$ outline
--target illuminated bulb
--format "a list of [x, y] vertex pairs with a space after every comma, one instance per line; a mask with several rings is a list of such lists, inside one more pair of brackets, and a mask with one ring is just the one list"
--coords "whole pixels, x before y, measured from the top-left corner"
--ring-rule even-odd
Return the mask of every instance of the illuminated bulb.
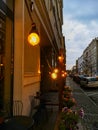
[[62, 72], [61, 76], [64, 77], [68, 76], [67, 75], [67, 72], [62, 71]]
[[59, 56], [58, 59], [60, 62], [64, 62], [63, 61], [64, 58], [61, 56]]
[[55, 73], [58, 73], [59, 70], [56, 68], [54, 70]]
[[63, 74], [61, 74], [62, 77], [66, 77], [65, 76], [64, 72]]
[[34, 46], [38, 44], [40, 41], [39, 35], [36, 33], [33, 33], [29, 34], [28, 38], [28, 42], [32, 45]]
[[57, 75], [54, 71], [51, 75], [52, 80], [53, 79], [56, 79], [57, 77]]

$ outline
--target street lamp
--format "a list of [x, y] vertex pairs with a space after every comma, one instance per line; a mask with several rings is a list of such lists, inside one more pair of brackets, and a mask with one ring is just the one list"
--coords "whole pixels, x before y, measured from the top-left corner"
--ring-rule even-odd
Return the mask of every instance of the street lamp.
[[55, 80], [56, 78], [57, 80], [59, 70], [57, 69], [59, 68], [54, 68], [51, 74], [51, 78]]
[[36, 27], [35, 23], [33, 23], [32, 26], [31, 30], [28, 36], [28, 40], [29, 44], [30, 44], [34, 46], [38, 44], [39, 44], [40, 40], [40, 38], [37, 30]]
[[59, 62], [61, 62], [62, 63], [64, 59], [65, 58], [61, 55], [59, 56], [58, 57]]
[[56, 78], [57, 80], [57, 73], [53, 72], [51, 74], [51, 78], [55, 80]]

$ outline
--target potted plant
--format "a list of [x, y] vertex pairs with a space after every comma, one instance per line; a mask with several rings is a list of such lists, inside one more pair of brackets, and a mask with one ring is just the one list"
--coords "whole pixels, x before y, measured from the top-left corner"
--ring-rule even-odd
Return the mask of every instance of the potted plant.
[[64, 86], [63, 91], [68, 92], [72, 92], [72, 88], [69, 86]]
[[[72, 90], [69, 86], [64, 86], [64, 88], [62, 94], [62, 98], [63, 106], [60, 119], [59, 130], [77, 130], [79, 129], [77, 123], [78, 125], [78, 123], [81, 117], [82, 119], [84, 115], [84, 112], [82, 108], [78, 109], [80, 110], [75, 110], [75, 105], [76, 107], [77, 103], [75, 99], [74, 97], [73, 99]], [[74, 107], [74, 111], [73, 109]]]
[[61, 118], [59, 126], [59, 130], [78, 130], [79, 129], [77, 124], [78, 124], [80, 118], [83, 117], [83, 114], [80, 113], [80, 110], [76, 111], [77, 110], [71, 110], [70, 108], [64, 107], [62, 110], [61, 114]]
[[72, 97], [68, 97], [70, 98], [66, 97], [64, 98], [63, 99], [63, 108], [65, 106], [69, 108], [70, 108], [76, 105], [76, 100]]

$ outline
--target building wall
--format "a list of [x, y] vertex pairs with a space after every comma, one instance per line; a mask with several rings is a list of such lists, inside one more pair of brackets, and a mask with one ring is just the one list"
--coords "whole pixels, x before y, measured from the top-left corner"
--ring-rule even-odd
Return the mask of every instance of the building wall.
[[[30, 110], [30, 97], [36, 95], [36, 92], [40, 91], [41, 87], [41, 82], [43, 86], [44, 84], [44, 89], [51, 87], [51, 85], [55, 86], [55, 83], [51, 84], [51, 80], [50, 77], [49, 72], [52, 67], [56, 67], [57, 63], [57, 58], [59, 54], [59, 50], [62, 49], [64, 50], [65, 48], [64, 42], [64, 38], [62, 34], [62, 28], [63, 20], [62, 9], [63, 5], [62, 4], [62, 0], [57, 0], [53, 1], [47, 0], [33, 0], [33, 5], [30, 0], [0, 0], [0, 14], [1, 15], [1, 10], [4, 14], [5, 19], [4, 24], [4, 49], [3, 58], [0, 54], [0, 59], [2, 59], [4, 59], [0, 61], [1, 68], [3, 63], [4, 78], [3, 83], [3, 84], [4, 85], [0, 84], [4, 89], [4, 93], [3, 90], [1, 95], [0, 93], [0, 97], [3, 96], [2, 100], [3, 102], [3, 97], [6, 102], [10, 101], [12, 103], [13, 100], [20, 100], [22, 101], [24, 106], [23, 109], [23, 113], [24, 115], [28, 115]], [[35, 23], [39, 33], [40, 39], [40, 44], [36, 46], [32, 46], [28, 44], [27, 37], [31, 29], [31, 26], [33, 22]], [[0, 107], [3, 106], [0, 101]], [[52, 54], [50, 50], [53, 50], [53, 54]], [[52, 65], [52, 60], [54, 64], [54, 66], [52, 66]], [[43, 72], [40, 73], [41, 68]], [[0, 16], [0, 21], [1, 19], [2, 21], [1, 16]], [[1, 30], [0, 32], [0, 37], [1, 35]], [[1, 20], [0, 23], [2, 26], [1, 22]], [[42, 79], [43, 83], [41, 81]], [[41, 58], [44, 57], [43, 59]]]
[[78, 74], [83, 74], [83, 55], [80, 55], [82, 56], [78, 58]]
[[[63, 22], [62, 7], [63, 7], [62, 0], [48, 1], [50, 0], [33, 0], [33, 5], [30, 0], [9, 0], [2, 0], [4, 1], [0, 1], [0, 11], [4, 12], [4, 13], [6, 20], [6, 25], [4, 29], [5, 33], [4, 35], [5, 39], [4, 43], [5, 45], [4, 56], [3, 60], [4, 64], [4, 87], [2, 85], [2, 88], [4, 88], [4, 94], [3, 92], [2, 97], [4, 97], [4, 100], [12, 102], [14, 100], [20, 100], [22, 101], [24, 106], [23, 109], [23, 113], [24, 115], [28, 115], [30, 110], [30, 100], [32, 96], [36, 95], [36, 92], [40, 91], [41, 87], [40, 83], [42, 79], [44, 87], [44, 90], [46, 86], [48, 88], [55, 85], [55, 83], [51, 84], [51, 82], [50, 75], [48, 75], [51, 67], [56, 67], [57, 63], [57, 58], [59, 54], [60, 49], [64, 50], [65, 48], [64, 42], [64, 38], [62, 34], [62, 26]], [[33, 22], [35, 23], [39, 33], [40, 39], [40, 44], [36, 46], [32, 46], [28, 44], [27, 37], [31, 29], [31, 26]], [[54, 59], [53, 60], [52, 54], [50, 50], [53, 50], [54, 55]], [[40, 71], [43, 66], [44, 64], [43, 72], [40, 73]], [[55, 66], [52, 66], [52, 61], [53, 61]], [[1, 61], [0, 64], [2, 65]], [[44, 59], [41, 58], [44, 57]], [[43, 73], [43, 78], [42, 76]], [[43, 79], [44, 76], [44, 81]]]
[[98, 74], [98, 39], [97, 37], [96, 44], [96, 58], [97, 56], [96, 61], [97, 65], [96, 68], [97, 76]]
[[62, 42], [61, 41], [63, 36], [62, 33], [62, 27], [63, 21], [62, 17], [63, 17], [62, 11], [63, 5], [62, 4], [62, 0], [60, 0], [58, 3], [58, 0], [54, 0], [56, 1], [49, 1], [47, 2], [45, 1], [47, 9], [48, 13], [49, 11], [49, 16], [51, 24], [55, 39], [56, 45], [57, 43], [58, 48], [62, 48], [63, 46]]
[[24, 0], [18, 0], [16, 1], [15, 2], [15, 28], [14, 26], [15, 32], [15, 37], [14, 41], [15, 45], [14, 56], [14, 97], [13, 95], [14, 100], [19, 99], [17, 100], [22, 100], [24, 106], [25, 106], [23, 110], [23, 114], [29, 114], [30, 104], [30, 96], [34, 96], [36, 93], [36, 92], [40, 90], [40, 72], [39, 74], [40, 68], [40, 49], [39, 45], [35, 47], [33, 47], [27, 43], [27, 37], [31, 28], [32, 21], [31, 20], [28, 14], [28, 13], [25, 2]]
[[81, 63], [80, 59], [81, 61], [81, 57], [78, 58], [78, 63], [80, 64], [78, 67], [79, 71], [80, 70], [80, 66], [82, 64], [83, 68], [83, 72], [84, 74], [88, 74], [90, 76], [94, 76], [98, 75], [98, 38], [94, 38], [96, 39], [93, 39], [83, 52], [83, 59], [82, 63]]

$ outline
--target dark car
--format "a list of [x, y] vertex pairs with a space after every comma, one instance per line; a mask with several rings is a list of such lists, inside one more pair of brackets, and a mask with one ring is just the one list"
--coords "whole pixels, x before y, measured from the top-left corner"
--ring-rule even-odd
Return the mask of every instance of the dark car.
[[80, 82], [80, 86], [83, 87], [98, 87], [98, 78], [94, 77], [84, 77]]
[[73, 79], [76, 83], [80, 84], [80, 82], [83, 78], [89, 76], [87, 75], [75, 75], [73, 78]]

